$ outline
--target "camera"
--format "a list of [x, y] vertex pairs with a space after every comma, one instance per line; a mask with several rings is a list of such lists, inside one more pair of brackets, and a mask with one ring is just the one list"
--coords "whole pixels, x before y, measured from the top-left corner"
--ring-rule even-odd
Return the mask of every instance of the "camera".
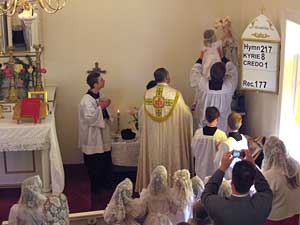
[[235, 158], [244, 158], [245, 156], [245, 152], [244, 151], [240, 151], [234, 150], [232, 153], [232, 157]]

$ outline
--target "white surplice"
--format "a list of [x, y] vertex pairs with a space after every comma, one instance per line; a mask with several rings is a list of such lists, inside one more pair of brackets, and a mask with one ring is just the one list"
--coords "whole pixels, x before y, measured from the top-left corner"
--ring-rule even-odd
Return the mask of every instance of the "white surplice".
[[[248, 149], [248, 144], [247, 140], [245, 136], [241, 134], [242, 138], [240, 141], [236, 141], [233, 137], [230, 137], [224, 142], [219, 145], [218, 151], [216, 155], [214, 163], [216, 168], [217, 168], [220, 166], [222, 158], [225, 152], [226, 152], [234, 150], [239, 151], [244, 149]], [[225, 178], [229, 180], [231, 180], [232, 174], [232, 170], [236, 162], [240, 161], [240, 159], [238, 158], [234, 158], [232, 162], [228, 169], [225, 172]]]
[[186, 169], [190, 170], [192, 167], [191, 153], [192, 123], [192, 116], [190, 110], [187, 105], [186, 105], [180, 92], [164, 83], [160, 83], [155, 87], [146, 91], [145, 95], [144, 104], [140, 113], [141, 131], [139, 160], [136, 187], [136, 191], [140, 192], [144, 188], [149, 184], [151, 171], [159, 165], [164, 165], [167, 169], [168, 173], [171, 174], [180, 169]]
[[190, 74], [190, 86], [196, 90], [197, 95], [195, 113], [195, 120], [199, 125], [199, 127], [203, 127], [205, 125], [203, 121], [205, 120], [205, 111], [207, 107], [212, 106], [217, 107], [220, 112], [221, 117], [217, 127], [226, 132], [227, 128], [227, 118], [231, 111], [231, 105], [232, 97], [237, 86], [238, 78], [238, 72], [236, 66], [231, 62], [226, 62], [226, 73], [223, 84], [221, 90], [209, 90], [209, 79], [205, 77], [202, 73], [202, 64], [198, 63], [194, 64]]
[[192, 143], [191, 145], [192, 149], [192, 153], [195, 158], [195, 169], [196, 175], [202, 179], [203, 179], [207, 176], [211, 176], [215, 171], [214, 161], [216, 153], [216, 145], [227, 140], [227, 137], [225, 133], [219, 129], [217, 129], [213, 136], [205, 135], [203, 133], [203, 128], [200, 128], [196, 130], [195, 134], [192, 139]]
[[91, 96], [89, 94], [85, 94], [82, 98], [79, 107], [79, 146], [82, 152], [88, 155], [98, 153], [103, 153], [111, 150], [110, 124], [110, 120], [103, 118], [102, 110], [98, 103], [100, 99], [95, 99]]

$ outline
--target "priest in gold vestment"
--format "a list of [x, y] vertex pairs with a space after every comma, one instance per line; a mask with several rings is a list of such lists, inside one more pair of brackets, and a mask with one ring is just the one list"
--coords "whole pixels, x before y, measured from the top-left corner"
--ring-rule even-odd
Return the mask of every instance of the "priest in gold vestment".
[[159, 68], [153, 73], [157, 84], [156, 86], [146, 91], [143, 106], [140, 112], [140, 131], [141, 129], [140, 147], [136, 187], [136, 191], [139, 192], [149, 184], [151, 171], [159, 165], [165, 166], [168, 172], [170, 181], [175, 171], [181, 169], [192, 169], [191, 147], [192, 129], [192, 115], [189, 108], [185, 103], [181, 94], [179, 91], [169, 86], [170, 78], [168, 71], [163, 68]]

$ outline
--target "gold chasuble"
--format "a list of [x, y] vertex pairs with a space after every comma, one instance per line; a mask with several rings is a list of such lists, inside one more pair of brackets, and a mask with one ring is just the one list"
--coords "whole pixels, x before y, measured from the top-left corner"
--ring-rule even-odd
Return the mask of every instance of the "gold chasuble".
[[150, 175], [153, 169], [159, 165], [164, 165], [167, 169], [170, 179], [176, 170], [181, 169], [192, 169], [191, 150], [192, 126], [192, 115], [189, 108], [185, 103], [180, 92], [164, 83], [159, 83], [157, 86], [146, 91], [144, 99], [144, 103], [140, 115], [140, 129], [141, 134], [140, 141], [141, 142], [140, 147], [138, 167], [136, 186], [136, 191], [140, 192], [144, 188], [150, 183]]

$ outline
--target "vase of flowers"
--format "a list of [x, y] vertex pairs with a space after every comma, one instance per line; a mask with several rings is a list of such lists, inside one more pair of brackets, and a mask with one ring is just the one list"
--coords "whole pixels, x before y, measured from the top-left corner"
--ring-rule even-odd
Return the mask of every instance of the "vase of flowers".
[[131, 117], [130, 121], [129, 119], [129, 124], [133, 125], [135, 130], [137, 131], [139, 128], [138, 114], [139, 110], [137, 107], [133, 107], [129, 109], [128, 112], [128, 113]]
[[[19, 86], [23, 87], [24, 93], [24, 97], [27, 97], [28, 93], [29, 90], [30, 92], [30, 89], [34, 90], [34, 89], [37, 85], [37, 69], [35, 64], [30, 56], [26, 56], [27, 62], [25, 62], [22, 60], [16, 57], [14, 58], [15, 62], [15, 72], [19, 81]], [[47, 72], [45, 68], [41, 68], [41, 74], [46, 74]]]

